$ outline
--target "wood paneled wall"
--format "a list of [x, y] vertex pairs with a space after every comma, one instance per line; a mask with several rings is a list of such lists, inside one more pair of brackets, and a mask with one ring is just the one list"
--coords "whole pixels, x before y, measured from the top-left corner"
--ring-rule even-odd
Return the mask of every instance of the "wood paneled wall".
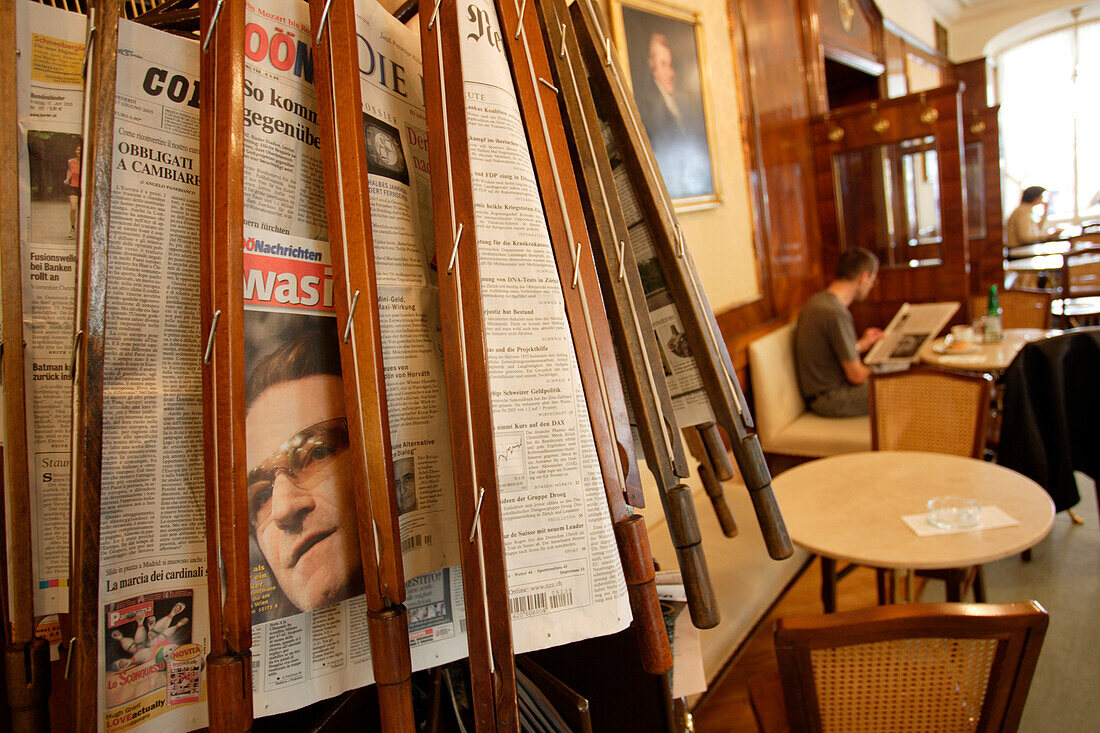
[[805, 204], [816, 200], [813, 185], [813, 160], [809, 128], [811, 109], [803, 49], [802, 9], [799, 0], [730, 0], [729, 10], [744, 98], [741, 107], [748, 119], [742, 127], [750, 133], [750, 184], [753, 190], [753, 210], [757, 233], [757, 255], [760, 262], [762, 299], [719, 315], [718, 319], [743, 382], [745, 375], [745, 344], [752, 336], [785, 321], [809, 296], [823, 285], [820, 263], [821, 244], [812, 207]]

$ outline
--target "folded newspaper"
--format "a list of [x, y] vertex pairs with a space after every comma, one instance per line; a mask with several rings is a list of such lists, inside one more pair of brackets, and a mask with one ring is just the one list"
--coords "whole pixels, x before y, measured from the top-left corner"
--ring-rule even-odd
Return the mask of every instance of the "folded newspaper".
[[959, 302], [937, 302], [916, 304], [904, 303], [887, 326], [882, 339], [873, 346], [865, 360], [866, 364], [874, 366], [906, 366], [917, 361], [919, 352], [924, 343], [938, 334], [958, 310]]

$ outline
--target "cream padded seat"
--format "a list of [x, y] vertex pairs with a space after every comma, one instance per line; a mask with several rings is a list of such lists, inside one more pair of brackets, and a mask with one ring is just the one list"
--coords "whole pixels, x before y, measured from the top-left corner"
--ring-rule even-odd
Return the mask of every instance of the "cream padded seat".
[[824, 418], [809, 411], [801, 395], [797, 379], [793, 344], [795, 324], [792, 322], [751, 342], [748, 351], [758, 435], [764, 451], [777, 454], [812, 457], [820, 457], [844, 453], [871, 450], [870, 420], [868, 416], [845, 418]]

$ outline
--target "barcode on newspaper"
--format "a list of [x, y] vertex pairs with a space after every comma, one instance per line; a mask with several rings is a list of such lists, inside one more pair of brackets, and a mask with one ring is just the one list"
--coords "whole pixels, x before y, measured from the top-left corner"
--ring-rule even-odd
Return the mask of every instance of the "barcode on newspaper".
[[510, 598], [512, 614], [527, 613], [564, 608], [572, 605], [573, 595], [569, 588], [551, 593], [541, 592]]
[[467, 623], [466, 618], [461, 618], [459, 621], [459, 634], [465, 634], [467, 630]]
[[401, 552], [406, 552], [412, 549], [420, 548], [424, 544], [423, 539], [423, 535], [418, 534], [406, 538], [401, 541]]

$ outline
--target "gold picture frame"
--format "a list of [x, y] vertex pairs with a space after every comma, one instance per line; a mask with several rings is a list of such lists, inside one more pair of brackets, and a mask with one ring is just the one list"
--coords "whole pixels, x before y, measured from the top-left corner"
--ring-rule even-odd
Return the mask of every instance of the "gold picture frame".
[[710, 107], [709, 80], [702, 23], [695, 12], [652, 0], [610, 0], [612, 32], [621, 61], [668, 192], [678, 212], [716, 207], [721, 204], [718, 170], [716, 165], [714, 125]]

